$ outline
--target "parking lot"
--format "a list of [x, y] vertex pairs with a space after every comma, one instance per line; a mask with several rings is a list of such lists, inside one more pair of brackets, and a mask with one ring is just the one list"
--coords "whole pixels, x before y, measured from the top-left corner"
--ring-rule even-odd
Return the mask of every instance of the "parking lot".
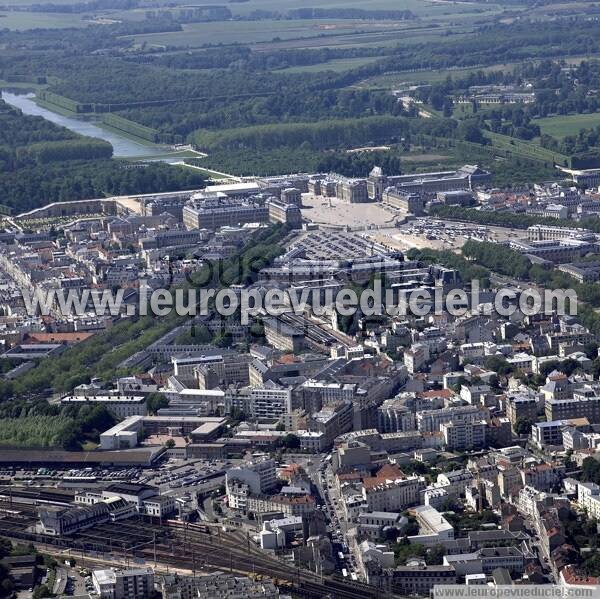
[[366, 231], [361, 234], [389, 247], [405, 251], [414, 248], [420, 249], [425, 248], [459, 251], [468, 240], [498, 242], [524, 237], [527, 233], [523, 230], [461, 223], [425, 217], [419, 217], [397, 227], [375, 229]]

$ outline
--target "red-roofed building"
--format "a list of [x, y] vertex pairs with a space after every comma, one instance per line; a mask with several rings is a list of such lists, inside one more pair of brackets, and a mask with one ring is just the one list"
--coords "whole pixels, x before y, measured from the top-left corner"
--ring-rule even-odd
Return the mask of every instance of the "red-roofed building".
[[562, 584], [568, 587], [571, 586], [584, 586], [600, 585], [600, 577], [588, 576], [576, 569], [572, 564], [562, 569], [560, 573], [560, 579]]

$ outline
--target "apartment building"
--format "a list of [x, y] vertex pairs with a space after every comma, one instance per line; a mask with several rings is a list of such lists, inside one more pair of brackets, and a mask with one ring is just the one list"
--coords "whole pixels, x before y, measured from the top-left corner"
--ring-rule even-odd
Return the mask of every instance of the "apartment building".
[[537, 422], [532, 425], [531, 434], [531, 440], [538, 448], [543, 449], [549, 446], [563, 446], [563, 431], [567, 428], [585, 427], [589, 425], [587, 418], [574, 418], [570, 419], [553, 421]]
[[255, 387], [250, 390], [249, 404], [251, 417], [256, 420], [274, 420], [280, 418], [283, 414], [292, 412], [292, 389], [288, 387], [284, 387], [277, 384], [272, 381], [267, 381], [264, 385]]
[[591, 424], [600, 423], [600, 396], [595, 396], [585, 397], [575, 393], [573, 398], [569, 399], [559, 399], [547, 398], [545, 402], [545, 409], [546, 419], [549, 421], [565, 420], [575, 418], [587, 418]]
[[345, 433], [352, 430], [354, 414], [353, 404], [349, 401], [342, 401], [328, 406], [311, 416], [308, 424], [311, 431], [323, 433], [324, 437], [323, 441], [327, 446], [331, 446], [338, 435]]
[[466, 486], [472, 483], [474, 476], [469, 470], [456, 470], [444, 473], [438, 474], [434, 488], [443, 489], [447, 497], [455, 496], [457, 497], [464, 496]]
[[527, 468], [521, 469], [521, 474], [523, 485], [527, 487], [531, 487], [541, 491], [549, 491], [555, 486], [564, 478], [566, 470], [564, 464], [554, 464], [543, 463]]
[[411, 596], [415, 595], [428, 596], [435, 585], [456, 584], [456, 572], [454, 567], [445, 565], [410, 565], [408, 566], [397, 566], [391, 572], [391, 587], [394, 593], [404, 596]]
[[484, 420], [469, 422], [455, 422], [453, 421], [441, 423], [440, 430], [444, 438], [444, 444], [448, 450], [456, 450], [460, 451], [484, 447], [486, 443], [486, 436], [487, 422]]
[[419, 371], [430, 358], [429, 348], [426, 344], [420, 343], [414, 343], [409, 349], [405, 351], [403, 356], [404, 364], [411, 375]]
[[310, 495], [274, 495], [270, 496], [248, 496], [247, 511], [259, 514], [273, 512], [281, 512], [286, 518], [291, 517], [302, 517], [314, 513], [316, 509], [316, 501], [314, 497]]
[[403, 400], [395, 399], [384, 400], [382, 405], [377, 408], [377, 428], [380, 432], [385, 433], [414, 430], [416, 429], [416, 421], [414, 412], [408, 408]]
[[538, 402], [538, 398], [528, 395], [509, 395], [505, 401], [505, 408], [506, 414], [514, 428], [518, 420], [525, 419], [535, 423], [537, 418]]
[[231, 468], [227, 471], [226, 478], [226, 486], [229, 495], [229, 487], [233, 482], [247, 485], [250, 492], [256, 495], [264, 494], [275, 488], [277, 483], [276, 472], [276, 462], [272, 459], [266, 459], [261, 461], [250, 462], [242, 466]]
[[363, 481], [362, 495], [369, 511], [395, 512], [404, 510], [408, 507], [419, 503], [420, 493], [425, 487], [425, 481], [419, 477], [397, 478], [396, 480], [376, 478], [368, 478]]
[[436, 432], [440, 431], [440, 427], [443, 423], [452, 422], [457, 424], [463, 422], [472, 422], [481, 420], [487, 413], [477, 406], [472, 406], [461, 406], [439, 410], [425, 410], [416, 414], [417, 429], [421, 432]]
[[323, 407], [341, 401], [352, 401], [356, 393], [356, 384], [351, 384], [341, 383], [310, 379], [301, 384], [300, 390], [305, 409], [317, 411]]
[[180, 375], [186, 380], [190, 379], [190, 371], [199, 389], [214, 389], [221, 386], [226, 387], [233, 384], [238, 385], [249, 385], [249, 365], [252, 360], [251, 356], [232, 352], [221, 355], [173, 358], [175, 377]]
[[102, 599], [150, 599], [154, 593], [154, 573], [152, 569], [148, 567], [146, 568], [116, 569], [94, 570], [92, 573], [92, 581], [96, 594]]
[[161, 589], [163, 599], [213, 599], [217, 597], [227, 599], [278, 599], [280, 595], [278, 587], [271, 581], [267, 579], [259, 580], [231, 574], [217, 573], [204, 575], [186, 576], [170, 575], [162, 577], [163, 583]]
[[600, 486], [594, 483], [584, 483], [578, 482], [577, 487], [577, 500], [579, 504], [587, 513], [589, 517], [600, 521]]

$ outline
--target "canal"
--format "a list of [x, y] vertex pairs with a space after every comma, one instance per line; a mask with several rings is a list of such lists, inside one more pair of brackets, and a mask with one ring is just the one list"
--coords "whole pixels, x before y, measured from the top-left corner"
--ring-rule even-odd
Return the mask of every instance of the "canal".
[[92, 121], [74, 117], [70, 117], [59, 114], [38, 105], [34, 100], [34, 94], [30, 93], [24, 94], [17, 94], [3, 90], [0, 95], [5, 102], [20, 109], [24, 114], [40, 116], [56, 124], [67, 128], [79, 134], [102, 139], [109, 142], [113, 147], [115, 157], [127, 158], [159, 156], [163, 156], [169, 152], [169, 148], [163, 148], [150, 144], [139, 143], [114, 131], [100, 127]]

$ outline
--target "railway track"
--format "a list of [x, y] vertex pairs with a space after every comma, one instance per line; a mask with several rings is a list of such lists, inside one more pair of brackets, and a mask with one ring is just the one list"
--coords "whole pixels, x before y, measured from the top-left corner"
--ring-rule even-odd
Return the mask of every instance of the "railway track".
[[375, 588], [362, 583], [347, 581], [334, 577], [321, 577], [310, 571], [299, 568], [263, 552], [239, 531], [225, 533], [216, 528], [194, 525], [186, 526], [172, 523], [158, 524], [150, 522], [124, 521], [103, 524], [80, 531], [68, 537], [56, 537], [26, 530], [38, 521], [34, 506], [13, 504], [11, 508], [20, 513], [0, 517], [0, 535], [21, 541], [91, 553], [116, 555], [126, 560], [142, 558], [147, 561], [194, 571], [209, 567], [250, 575], [262, 575], [293, 586], [296, 592], [309, 598], [332, 597], [336, 599], [373, 599], [384, 596]]

